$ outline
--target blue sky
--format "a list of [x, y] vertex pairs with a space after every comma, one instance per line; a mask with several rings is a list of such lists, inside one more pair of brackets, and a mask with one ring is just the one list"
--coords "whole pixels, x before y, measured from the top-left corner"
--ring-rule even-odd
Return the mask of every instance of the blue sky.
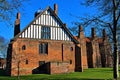
[[[21, 10], [20, 12], [21, 14], [21, 30], [23, 30], [34, 18], [34, 14], [37, 10], [41, 8], [42, 9], [46, 9], [47, 6], [50, 6], [53, 10], [54, 3], [58, 4], [58, 14], [59, 18], [64, 22], [62, 23], [66, 23], [67, 25], [67, 27], [71, 27], [75, 25], [72, 24], [72, 22], [79, 21], [79, 18], [74, 17], [77, 16], [86, 16], [86, 14], [94, 14], [95, 10], [94, 8], [88, 8], [84, 6], [83, 6], [79, 3], [84, 0], [31, 0], [31, 1], [26, 3], [24, 6], [24, 11]], [[2, 36], [8, 40], [11, 40], [9, 39], [13, 38], [14, 27], [12, 26], [8, 26], [3, 23], [5, 22], [1, 23], [0, 24], [1, 24], [0, 35], [1, 36]], [[14, 22], [16, 17], [15, 18], [16, 14], [12, 19], [12, 23], [14, 26]], [[90, 31], [86, 31], [86, 33], [88, 32]], [[70, 15], [72, 14], [73, 16]]]

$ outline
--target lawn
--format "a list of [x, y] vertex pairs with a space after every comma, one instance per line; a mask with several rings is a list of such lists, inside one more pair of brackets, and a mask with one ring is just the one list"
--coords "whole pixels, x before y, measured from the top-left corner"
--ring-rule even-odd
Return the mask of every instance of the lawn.
[[[52, 75], [44, 74], [35, 74], [24, 76], [20, 76], [20, 80], [112, 80], [113, 77], [112, 68], [95, 68], [93, 69], [92, 68], [84, 70], [84, 72], [77, 72], [66, 74], [56, 74]], [[17, 80], [17, 77], [12, 77], [2, 75], [5, 73], [1, 71], [0, 72], [0, 80]]]

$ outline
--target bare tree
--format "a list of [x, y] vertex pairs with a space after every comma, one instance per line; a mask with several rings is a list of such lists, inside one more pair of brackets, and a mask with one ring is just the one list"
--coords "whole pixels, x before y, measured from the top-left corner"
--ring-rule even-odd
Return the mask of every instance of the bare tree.
[[23, 9], [23, 4], [24, 6], [25, 2], [29, 1], [27, 0], [0, 0], [0, 22], [3, 22], [4, 21], [8, 23], [8, 21], [10, 25], [12, 17], [15, 15], [16, 11], [17, 12], [21, 9]]
[[[13, 55], [12, 56], [13, 62], [16, 66], [12, 69], [17, 69], [17, 76], [18, 80], [20, 80], [20, 65], [21, 61], [23, 61], [25, 59], [22, 60], [22, 57], [25, 55], [21, 55], [20, 52], [20, 48], [18, 48], [19, 50], [18, 49], [19, 52], [17, 54], [16, 50], [13, 50]], [[10, 62], [10, 64], [11, 64], [11, 63]]]
[[[27, 59], [23, 57], [26, 55], [22, 54], [24, 52], [20, 52], [22, 51], [20, 47], [18, 46], [22, 43], [19, 41], [18, 42], [15, 46], [17, 47], [15, 49], [11, 48], [13, 47], [13, 44], [9, 44], [8, 48], [7, 59], [7, 69], [6, 70], [10, 68], [12, 68], [10, 69], [16, 72], [16, 77], [17, 75], [18, 80], [20, 80], [21, 70], [21, 65], [20, 67], [21, 62], [25, 62], [26, 60]], [[14, 64], [14, 67], [10, 67], [12, 63], [13, 66]], [[8, 72], [10, 71], [5, 71]]]
[[113, 52], [113, 56], [114, 60], [113, 63], [114, 61], [113, 68], [113, 75], [115, 80], [119, 77], [118, 64], [118, 38], [119, 34], [116, 33], [119, 31], [120, 25], [120, 0], [84, 0], [86, 1], [82, 2], [82, 4], [88, 7], [92, 7], [91, 6], [95, 8], [96, 8], [97, 12], [95, 15], [82, 17], [80, 18], [81, 20], [82, 21], [77, 23], [76, 21], [76, 24], [82, 24], [84, 26], [94, 26], [99, 29], [102, 28], [106, 28], [109, 33], [108, 34], [111, 40], [112, 40]]
[[6, 48], [7, 50], [7, 45], [8, 43], [6, 39], [4, 37], [0, 36], [0, 54], [2, 58], [6, 58], [7, 53], [6, 55], [7, 51]]

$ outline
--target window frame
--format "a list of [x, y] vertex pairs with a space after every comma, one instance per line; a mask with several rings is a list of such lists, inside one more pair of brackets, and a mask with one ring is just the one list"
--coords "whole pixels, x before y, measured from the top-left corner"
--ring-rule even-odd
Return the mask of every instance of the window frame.
[[51, 39], [51, 28], [47, 26], [42, 26], [41, 29], [41, 39]]
[[39, 54], [48, 54], [48, 43], [44, 42], [46, 43], [39, 43]]

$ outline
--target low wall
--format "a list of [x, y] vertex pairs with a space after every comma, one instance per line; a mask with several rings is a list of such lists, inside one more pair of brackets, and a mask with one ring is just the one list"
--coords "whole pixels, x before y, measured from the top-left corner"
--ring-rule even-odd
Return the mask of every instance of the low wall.
[[47, 67], [49, 67], [47, 69], [49, 70], [47, 70], [49, 74], [54, 74], [67, 73], [69, 72], [69, 64], [71, 63], [67, 62], [51, 62], [47, 63]]

